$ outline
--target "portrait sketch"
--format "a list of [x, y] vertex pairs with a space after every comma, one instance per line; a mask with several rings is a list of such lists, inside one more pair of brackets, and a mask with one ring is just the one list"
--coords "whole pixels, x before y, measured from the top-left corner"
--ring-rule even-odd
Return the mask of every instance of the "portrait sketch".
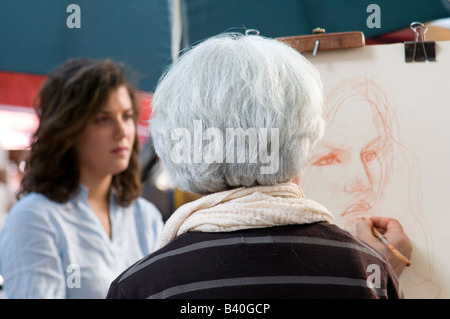
[[[443, 236], [450, 241], [450, 235], [438, 226], [440, 220], [448, 225], [450, 220], [446, 212], [450, 199], [436, 194], [436, 190], [448, 186], [448, 181], [444, 182], [439, 178], [450, 175], [448, 165], [444, 166], [430, 158], [433, 153], [450, 161], [450, 149], [444, 150], [446, 132], [437, 130], [442, 127], [442, 106], [449, 106], [450, 95], [438, 78], [435, 83], [430, 73], [443, 71], [435, 67], [440, 63], [440, 67], [450, 71], [450, 61], [417, 65], [408, 65], [402, 60], [402, 45], [385, 45], [333, 52], [319, 52], [316, 57], [308, 56], [321, 72], [325, 96], [324, 116], [327, 124], [324, 137], [312, 150], [307, 167], [301, 175], [300, 184], [307, 197], [316, 200], [326, 206], [333, 214], [338, 225], [354, 234], [356, 221], [361, 217], [384, 216], [398, 219], [411, 239], [413, 245], [412, 266], [405, 269], [399, 280], [407, 298], [449, 298], [449, 274], [445, 263], [448, 258], [443, 256], [444, 245], [441, 241]], [[433, 83], [417, 85], [418, 78], [423, 80], [424, 76]], [[442, 206], [440, 214], [434, 209], [438, 202]], [[426, 96], [432, 96], [433, 104]], [[444, 49], [450, 49], [447, 42]]]

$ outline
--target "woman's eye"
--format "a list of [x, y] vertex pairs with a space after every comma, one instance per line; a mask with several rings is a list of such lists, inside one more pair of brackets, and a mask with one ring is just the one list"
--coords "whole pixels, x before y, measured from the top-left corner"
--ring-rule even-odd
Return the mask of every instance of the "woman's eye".
[[126, 120], [129, 120], [133, 118], [133, 114], [131, 113], [126, 113], [128, 114], [124, 114], [123, 118]]
[[341, 163], [341, 162], [338, 157], [334, 154], [330, 154], [320, 158], [314, 162], [313, 161], [313, 165], [319, 166], [323, 166], [336, 164]]
[[100, 116], [99, 118], [98, 116], [95, 120], [96, 123], [103, 123], [107, 121], [109, 119], [105, 116]]
[[365, 162], [369, 162], [375, 159], [376, 157], [376, 152], [374, 151], [366, 151], [368, 152], [364, 152], [361, 156], [363, 161]]

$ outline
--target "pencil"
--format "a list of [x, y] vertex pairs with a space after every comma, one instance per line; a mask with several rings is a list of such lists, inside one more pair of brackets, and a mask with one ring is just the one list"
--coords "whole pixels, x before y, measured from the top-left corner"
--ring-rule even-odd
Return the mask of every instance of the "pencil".
[[411, 262], [397, 249], [391, 244], [389, 242], [386, 238], [386, 237], [381, 234], [375, 227], [372, 227], [372, 231], [375, 237], [377, 237], [395, 256], [396, 257], [406, 265], [407, 267], [411, 265]]

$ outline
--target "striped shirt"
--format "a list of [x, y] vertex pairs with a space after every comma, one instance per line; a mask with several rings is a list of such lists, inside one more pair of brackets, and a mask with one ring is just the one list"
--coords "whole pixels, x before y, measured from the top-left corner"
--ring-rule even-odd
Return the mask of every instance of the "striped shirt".
[[111, 285], [107, 298], [140, 298], [160, 299], [169, 298], [185, 299], [190, 298], [200, 299], [205, 298], [220, 299], [267, 298], [401, 298], [398, 280], [384, 256], [369, 246], [335, 225], [322, 222], [321, 223], [263, 228], [221, 233], [212, 233], [192, 232], [180, 235], [167, 245], [144, 258], [123, 272]]

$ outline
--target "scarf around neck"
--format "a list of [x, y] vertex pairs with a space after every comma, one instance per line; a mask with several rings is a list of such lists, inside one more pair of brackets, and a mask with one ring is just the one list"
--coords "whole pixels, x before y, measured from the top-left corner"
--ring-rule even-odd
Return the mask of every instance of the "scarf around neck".
[[331, 213], [322, 205], [312, 200], [304, 198], [304, 194], [300, 187], [293, 183], [285, 183], [272, 186], [243, 187], [211, 194], [179, 207], [166, 222], [157, 248], [163, 247], [176, 237], [180, 235], [191, 231], [210, 232], [229, 232], [237, 230], [299, 224], [308, 224], [323, 221], [333, 224], [334, 219]]

